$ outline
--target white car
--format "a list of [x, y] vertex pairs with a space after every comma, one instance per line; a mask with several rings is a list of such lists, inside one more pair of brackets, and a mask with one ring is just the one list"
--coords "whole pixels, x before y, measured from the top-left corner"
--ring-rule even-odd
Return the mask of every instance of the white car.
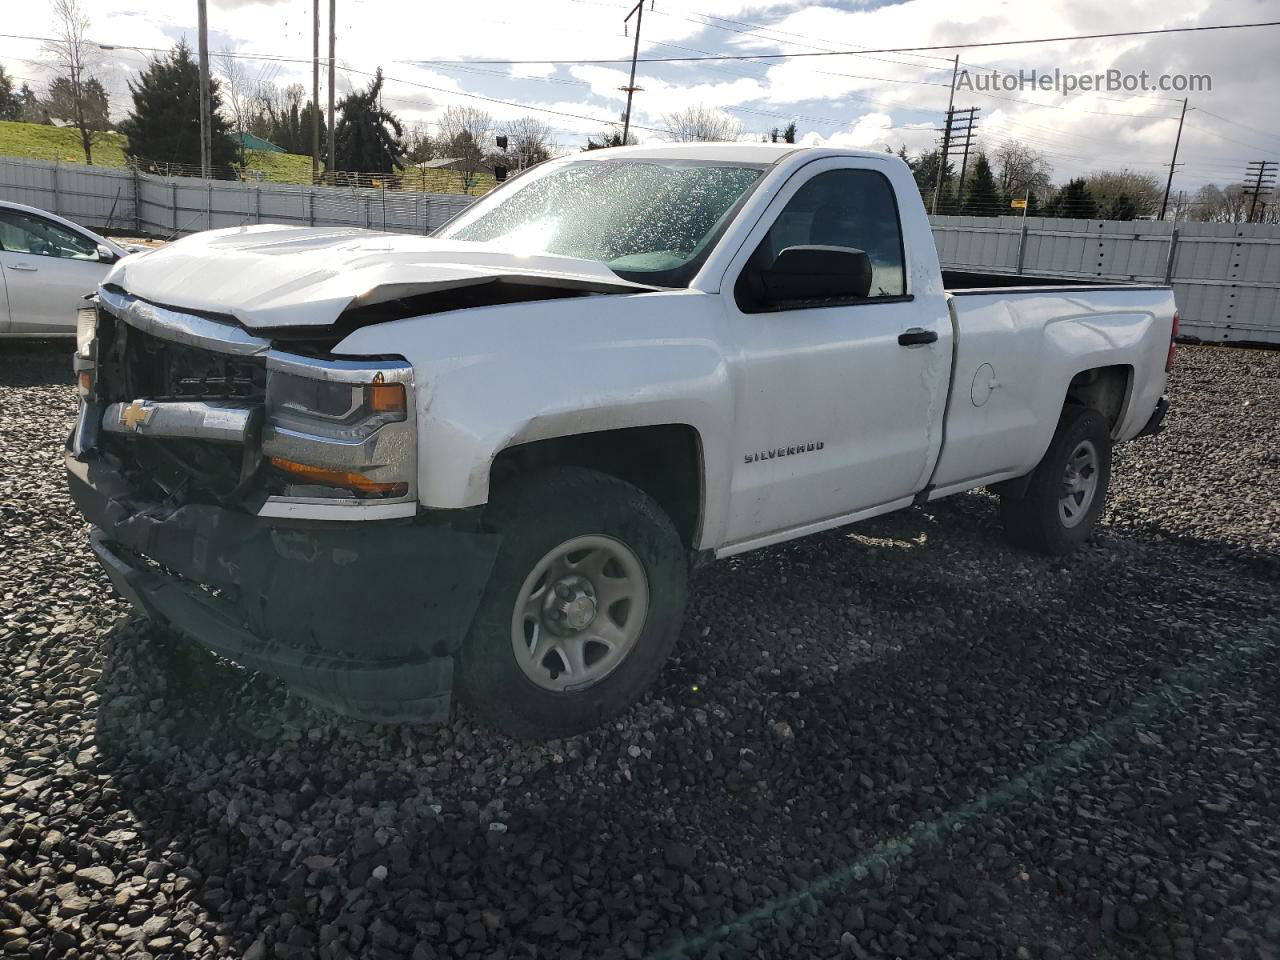
[[[1170, 287], [941, 271], [920, 191], [906, 163], [882, 153], [763, 144], [675, 144], [594, 151], [549, 162], [482, 199], [432, 238], [271, 226], [205, 232], [116, 265], [86, 315], [76, 365], [83, 404], [67, 461], [70, 494], [93, 525], [92, 544], [122, 594], [224, 657], [283, 678], [307, 697], [367, 720], [443, 719], [455, 687], [478, 713], [518, 737], [561, 737], [602, 722], [642, 695], [679, 635], [689, 557], [722, 558], [986, 485], [1001, 496], [1003, 521], [1013, 542], [1057, 554], [1077, 548], [1097, 526], [1109, 486], [1112, 445], [1160, 429], [1177, 320]], [[948, 602], [912, 583], [922, 605]], [[720, 626], [724, 642], [735, 642], [732, 618]]]
[[113, 264], [133, 251], [61, 217], [30, 206], [0, 201], [0, 337], [42, 337], [75, 336], [77, 312], [85, 296], [94, 292]]

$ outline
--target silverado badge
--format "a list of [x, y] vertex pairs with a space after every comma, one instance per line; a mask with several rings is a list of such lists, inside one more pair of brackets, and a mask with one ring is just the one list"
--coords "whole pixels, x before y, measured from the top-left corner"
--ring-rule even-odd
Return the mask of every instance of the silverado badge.
[[823, 450], [824, 441], [802, 443], [792, 446], [770, 449], [744, 455], [744, 463], [750, 463], [803, 453]]

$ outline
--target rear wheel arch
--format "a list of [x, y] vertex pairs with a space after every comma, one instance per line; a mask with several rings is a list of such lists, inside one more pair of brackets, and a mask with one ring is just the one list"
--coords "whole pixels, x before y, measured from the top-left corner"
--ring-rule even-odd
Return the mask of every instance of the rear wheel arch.
[[1129, 364], [1115, 364], [1088, 368], [1078, 372], [1072, 377], [1068, 385], [1064, 402], [1064, 410], [1073, 405], [1093, 409], [1105, 418], [1113, 435], [1123, 421], [1130, 402], [1134, 383], [1134, 367]]

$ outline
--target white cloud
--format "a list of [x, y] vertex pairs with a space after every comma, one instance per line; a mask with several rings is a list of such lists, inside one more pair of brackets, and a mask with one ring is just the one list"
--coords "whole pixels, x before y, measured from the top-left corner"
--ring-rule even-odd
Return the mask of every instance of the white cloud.
[[[423, 4], [417, 0], [345, 0], [337, 5], [339, 65], [365, 72], [381, 64], [389, 78], [385, 96], [406, 119], [428, 122], [450, 103], [474, 103], [503, 120], [535, 107], [586, 118], [545, 115], [567, 145], [617, 118], [624, 103], [625, 64], [473, 64], [465, 70], [413, 61], [626, 58], [633, 42], [623, 32], [624, 0], [492, 0], [482, 5]], [[697, 50], [748, 54], [908, 46], [1262, 19], [1262, 0], [1248, 0], [1237, 15], [1212, 0], [1146, 0], [1134, 5], [1095, 0], [1015, 5], [1001, 0], [915, 0], [797, 5], [789, 0], [701, 0], [691, 8], [666, 3], [645, 12], [642, 57], [698, 56]], [[731, 111], [750, 130], [766, 130], [794, 116], [810, 141], [875, 148], [903, 143], [912, 151], [929, 147], [946, 105], [950, 52], [942, 50], [777, 60], [640, 64], [634, 119], [639, 127], [660, 127], [662, 114], [696, 102]], [[982, 67], [1171, 72], [1211, 72], [1213, 92], [1193, 95], [1176, 183], [1191, 189], [1203, 181], [1238, 179], [1247, 160], [1280, 153], [1280, 134], [1265, 123], [1273, 113], [1270, 91], [1280, 79], [1276, 31], [1254, 30], [961, 50], [962, 63]], [[979, 137], [990, 147], [1015, 138], [1047, 153], [1059, 178], [1098, 167], [1130, 167], [1158, 173], [1167, 162], [1177, 122], [1141, 118], [1174, 116], [1181, 104], [1155, 99], [1020, 91], [1004, 99], [975, 93], [959, 95], [957, 105], [981, 107]], [[211, 0], [211, 47], [282, 60], [245, 61], [249, 75], [310, 86], [311, 0]], [[179, 37], [195, 38], [195, 5], [164, 0], [82, 0], [93, 21], [91, 36], [118, 46], [103, 53], [100, 70], [119, 114], [128, 104], [126, 82], [145, 62], [148, 47], [167, 48]], [[0, 61], [10, 73], [41, 85], [51, 79], [37, 42], [0, 39]], [[51, 27], [47, 4], [6, 1], [5, 32], [46, 36]], [[362, 74], [339, 72], [339, 94], [367, 80]], [[469, 93], [525, 105], [509, 106], [470, 99]], [[1235, 119], [1257, 130], [1225, 124], [1207, 111]]]

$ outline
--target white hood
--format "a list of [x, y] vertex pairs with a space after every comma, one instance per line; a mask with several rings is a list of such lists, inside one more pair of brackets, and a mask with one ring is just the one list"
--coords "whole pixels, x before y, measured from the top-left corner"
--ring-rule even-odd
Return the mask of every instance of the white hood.
[[509, 281], [602, 292], [642, 292], [655, 289], [623, 280], [599, 262], [544, 254], [520, 256], [487, 244], [391, 234], [352, 228], [301, 228], [278, 225], [261, 225], [201, 232], [156, 250], [120, 260], [102, 282], [118, 286], [135, 297], [172, 308], [231, 315], [248, 328], [319, 327], [331, 325], [347, 308], [502, 279]]

